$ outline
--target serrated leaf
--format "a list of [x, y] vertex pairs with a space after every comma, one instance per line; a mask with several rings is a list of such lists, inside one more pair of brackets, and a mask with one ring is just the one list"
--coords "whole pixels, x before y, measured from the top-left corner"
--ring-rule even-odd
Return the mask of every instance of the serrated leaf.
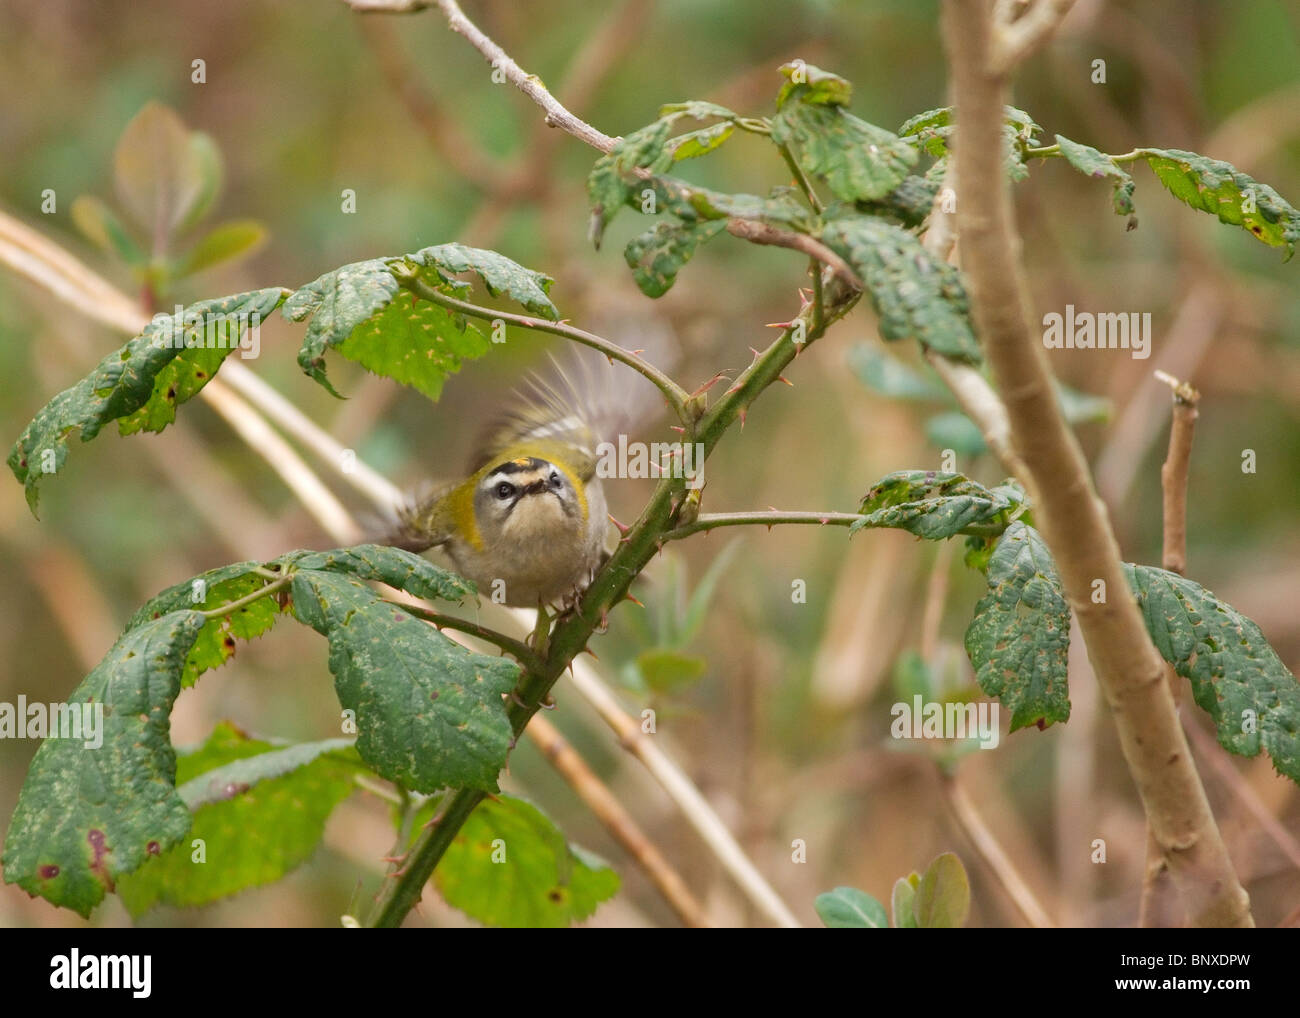
[[1068, 719], [1070, 711], [1067, 676], [1070, 613], [1050, 551], [1035, 530], [1018, 521], [1011, 524], [998, 541], [987, 566], [988, 592], [977, 604], [964, 643], [982, 689], [1012, 711], [1011, 732], [1034, 723], [1042, 727]]
[[166, 239], [177, 231], [203, 197], [208, 182], [200, 154], [191, 146], [191, 133], [174, 111], [158, 102], [149, 102], [127, 125], [120, 136], [114, 155], [114, 180], [122, 204], [148, 237]]
[[[1134, 217], [1133, 195], [1135, 186], [1134, 179], [1107, 155], [1094, 148], [1073, 141], [1058, 134], [1055, 138], [1066, 161], [1079, 172], [1095, 179], [1110, 179], [1113, 189], [1113, 206], [1116, 214], [1128, 217]], [[1130, 218], [1130, 230], [1137, 220]]]
[[179, 260], [174, 273], [176, 277], [187, 277], [222, 263], [237, 260], [251, 255], [265, 243], [268, 233], [262, 224], [254, 220], [238, 220], [221, 224], [207, 233]]
[[659, 118], [666, 118], [675, 119], [683, 115], [698, 120], [717, 118], [734, 121], [740, 118], [731, 110], [713, 102], [701, 100], [689, 100], [682, 102], [665, 104], [660, 107], [658, 114]]
[[617, 893], [620, 878], [602, 860], [569, 844], [550, 819], [532, 804], [512, 796], [498, 796], [480, 803], [457, 834], [434, 873], [434, 883], [446, 902], [485, 925], [516, 928], [559, 928], [592, 916], [599, 904]]
[[778, 69], [787, 79], [778, 93], [776, 104], [780, 110], [792, 97], [803, 103], [837, 106], [848, 105], [852, 97], [852, 86], [849, 81], [838, 75], [796, 59], [783, 65]]
[[479, 275], [491, 296], [506, 294], [530, 311], [551, 320], [559, 315], [547, 296], [551, 278], [525, 268], [497, 253], [453, 244], [429, 247], [405, 256], [373, 259], [337, 268], [298, 290], [285, 302], [284, 315], [296, 322], [311, 317], [297, 360], [304, 371], [337, 396], [326, 376], [324, 354], [331, 347], [372, 372], [411, 385], [436, 401], [447, 376], [458, 371], [465, 360], [480, 358], [491, 348], [481, 331], [462, 316], [428, 301], [418, 302], [393, 274], [395, 266], [420, 274], [424, 283], [448, 295], [462, 294], [470, 285], [454, 278], [455, 274], [472, 271]]
[[914, 886], [908, 879], [900, 878], [895, 882], [891, 896], [891, 908], [895, 928], [918, 928], [914, 909], [916, 890]]
[[832, 891], [819, 894], [814, 902], [814, 908], [827, 928], [888, 928], [889, 921], [883, 906], [869, 894], [852, 887], [837, 887]]
[[1260, 183], [1231, 164], [1186, 151], [1146, 148], [1138, 150], [1165, 187], [1177, 198], [1192, 207], [1215, 215], [1224, 223], [1241, 227], [1269, 246], [1285, 247], [1287, 260], [1293, 255], [1295, 243], [1300, 242], [1300, 212], [1267, 185]]
[[532, 313], [556, 321], [560, 315], [547, 295], [554, 281], [550, 276], [524, 267], [495, 251], [475, 248], [456, 243], [449, 243], [425, 248], [405, 258], [407, 262], [433, 269], [441, 283], [454, 287], [460, 285], [453, 277], [459, 273], [472, 272], [478, 275], [491, 297], [506, 295]]
[[992, 520], [1002, 514], [1005, 519], [1023, 504], [1023, 496], [1017, 488], [1007, 484], [990, 490], [958, 473], [927, 471], [898, 471], [883, 478], [865, 495], [859, 511], [865, 518], [851, 525], [850, 534], [869, 526], [901, 528], [924, 539], [940, 540], [952, 537], [967, 527]]
[[3, 861], [5, 881], [87, 917], [119, 877], [136, 869], [150, 856], [174, 846], [190, 829], [191, 817], [175, 788], [176, 759], [169, 738], [171, 708], [180, 688], [180, 676], [187, 653], [206, 620], [195, 611], [177, 611], [127, 631], [67, 700], [69, 705], [102, 704], [102, 745], [89, 749], [81, 739], [51, 738], [44, 742], [33, 759], [8, 831]]
[[1214, 720], [1220, 745], [1237, 755], [1254, 756], [1266, 749], [1277, 771], [1300, 784], [1300, 685], [1268, 643], [1258, 626], [1200, 585], [1177, 574], [1153, 567], [1125, 565], [1125, 571], [1157, 650], [1179, 675], [1190, 681], [1195, 702]]
[[692, 257], [697, 247], [718, 234], [725, 225], [719, 221], [710, 221], [687, 223], [665, 220], [656, 224], [653, 228], [629, 241], [624, 256], [638, 286], [647, 297], [658, 298], [672, 287], [679, 271]]
[[670, 120], [663, 119], [646, 126], [620, 139], [612, 150], [597, 160], [588, 178], [587, 188], [592, 210], [590, 236], [594, 246], [598, 249], [606, 226], [639, 185], [635, 169], [644, 168], [653, 173], [662, 173], [672, 162], [672, 154], [666, 147], [671, 128]]
[[329, 665], [341, 704], [356, 714], [358, 752], [379, 774], [414, 791], [431, 792], [444, 787], [466, 787], [493, 791], [513, 739], [502, 696], [513, 688], [520, 670], [512, 660], [473, 653], [398, 607], [380, 600], [375, 592], [355, 577], [299, 568], [291, 584], [294, 616], [329, 639]]
[[947, 356], [978, 364], [981, 356], [971, 325], [968, 300], [960, 273], [954, 266], [934, 259], [913, 235], [870, 216], [844, 215], [827, 221], [819, 238], [848, 261], [865, 284], [879, 318], [882, 338], [890, 341], [914, 336], [921, 344]]
[[[251, 594], [268, 583], [267, 579], [252, 571], [259, 563], [243, 562], [214, 569], [163, 591], [140, 608], [126, 625], [127, 632], [171, 612], [187, 609], [207, 612]], [[236, 652], [236, 639], [248, 640], [261, 636], [272, 628], [283, 610], [273, 591], [265, 597], [251, 601], [227, 615], [209, 619], [200, 631], [186, 657], [182, 675], [182, 688], [191, 687], [203, 672], [221, 666]]]
[[686, 223], [723, 220], [733, 218], [761, 221], [791, 228], [799, 232], [808, 232], [815, 226], [815, 218], [791, 188], [777, 187], [768, 198], [743, 193], [729, 194], [698, 186], [673, 176], [659, 175], [642, 181], [643, 187], [654, 191], [656, 211], [670, 213]]
[[75, 199], [70, 210], [72, 220], [83, 235], [104, 250], [114, 254], [128, 266], [139, 268], [149, 260], [126, 227], [112, 210], [100, 199], [87, 195], [83, 195]]
[[292, 552], [277, 560], [288, 567], [355, 576], [361, 579], [378, 581], [422, 598], [459, 602], [477, 592], [472, 582], [434, 564], [419, 555], [395, 547], [368, 544], [321, 552]]
[[210, 330], [213, 341], [229, 339], [237, 330], [221, 324], [229, 316], [268, 316], [283, 297], [278, 287], [195, 303], [178, 315], [156, 315], [142, 334], [102, 360], [87, 377], [55, 396], [37, 414], [12, 449], [7, 462], [18, 480], [25, 484], [28, 504], [35, 512], [40, 478], [56, 472], [66, 460], [68, 436], [79, 429], [81, 441], [90, 442], [109, 421], [123, 419], [122, 432], [129, 434], [141, 428], [159, 430], [174, 419], [175, 405], [193, 396], [211, 377], [215, 367], [234, 347], [185, 347], [185, 343], [207, 342]]
[[922, 876], [915, 893], [913, 904], [916, 927], [922, 928], [962, 928], [969, 917], [970, 889], [966, 872], [959, 858], [954, 853], [943, 853], [933, 861]]
[[[250, 737], [223, 721], [199, 749], [179, 756], [177, 770], [178, 793], [194, 816], [188, 838], [118, 881], [118, 894], [134, 917], [159, 903], [181, 906], [205, 905], [241, 891], [276, 881], [310, 857], [321, 839], [328, 816], [356, 787], [353, 778], [359, 768], [349, 740], [337, 739], [280, 747]], [[200, 839], [203, 844], [203, 861], [195, 861], [193, 844]]]
[[848, 361], [851, 368], [860, 380], [875, 392], [885, 396], [902, 399], [924, 401], [946, 400], [948, 392], [942, 385], [917, 371], [907, 364], [885, 351], [867, 343], [858, 343], [849, 350]]
[[791, 102], [785, 105], [772, 120], [772, 138], [777, 144], [795, 144], [797, 161], [804, 170], [823, 179], [834, 195], [846, 201], [866, 201], [882, 198], [899, 185], [917, 161], [917, 148], [888, 131], [861, 120], [838, 106]]

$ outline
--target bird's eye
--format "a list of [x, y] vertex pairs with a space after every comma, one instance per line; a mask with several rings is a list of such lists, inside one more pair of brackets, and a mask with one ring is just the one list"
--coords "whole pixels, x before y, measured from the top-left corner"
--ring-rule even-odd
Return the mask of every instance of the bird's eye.
[[551, 487], [559, 489], [562, 485], [561, 476], [556, 472], [552, 472], [549, 478], [549, 482]]
[[515, 486], [507, 482], [502, 482], [496, 486], [496, 494], [498, 498], [503, 500], [511, 498], [515, 493]]

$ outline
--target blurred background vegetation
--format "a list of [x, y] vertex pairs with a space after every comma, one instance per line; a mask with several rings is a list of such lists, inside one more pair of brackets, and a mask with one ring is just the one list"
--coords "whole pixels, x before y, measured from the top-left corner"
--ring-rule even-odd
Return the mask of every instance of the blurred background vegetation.
[[[551, 295], [565, 316], [628, 347], [680, 346], [678, 376], [690, 389], [719, 371], [738, 371], [795, 309], [806, 266], [796, 255], [722, 238], [705, 249], [657, 303], [639, 294], [620, 255], [637, 217], [618, 218], [598, 253], [588, 245], [585, 178], [595, 153], [553, 129], [433, 12], [362, 19], [339, 2], [111, 4], [49, 0], [0, 8], [0, 205], [135, 294], [140, 281], [76, 230], [68, 210], [81, 194], [113, 202], [112, 153], [123, 128], [149, 101], [161, 101], [218, 144], [226, 181], [212, 220], [259, 219], [270, 236], [253, 255], [184, 280], [166, 304], [274, 285], [297, 286], [340, 264], [452, 240], [494, 249], [557, 278]], [[976, 851], [952, 797], [967, 797], [1053, 919], [1067, 924], [1133, 924], [1145, 844], [1141, 812], [1078, 640], [1071, 654], [1072, 721], [1007, 737], [996, 751], [963, 754], [889, 739], [890, 704], [915, 690], [974, 695], [961, 638], [984, 584], [958, 553], [899, 534], [779, 527], [703, 535], [668, 550], [634, 588], [646, 608], [622, 605], [594, 647], [633, 711], [658, 710], [658, 739], [680, 760], [801, 920], [815, 924], [813, 896], [836, 885], [856, 885], [887, 901], [893, 880], [949, 849], [963, 857], [973, 881], [972, 925], [1018, 925], [1021, 918]], [[1139, 166], [1136, 232], [1111, 213], [1109, 191], [1052, 159], [1015, 188], [1033, 294], [1038, 308], [1153, 312], [1153, 359], [1058, 351], [1051, 365], [1073, 389], [1108, 400], [1109, 414], [1078, 425], [1129, 561], [1160, 562], [1159, 468], [1168, 431], [1169, 391], [1151, 378], [1156, 366], [1195, 383], [1203, 394], [1190, 482], [1189, 575], [1256, 620], [1293, 673], [1300, 664], [1300, 427], [1300, 270], [1242, 232], [1180, 206]], [[27, 511], [19, 484], [0, 485], [0, 701], [64, 699], [147, 597], [210, 566], [331, 543], [268, 468], [199, 400], [161, 435], [72, 444], [67, 468], [45, 488], [39, 524]], [[853, 80], [855, 114], [887, 128], [946, 100], [936, 3], [908, 0], [750, 4], [734, 0], [490, 1], [467, 4], [468, 14], [585, 119], [612, 135], [647, 124], [663, 102], [702, 97], [754, 115], [770, 114], [780, 64], [797, 56]], [[1300, 9], [1285, 0], [1080, 2], [1059, 37], [1018, 79], [1014, 100], [1046, 129], [1116, 154], [1140, 145], [1185, 148], [1228, 161], [1300, 202]], [[1002, 478], [939, 414], [946, 404], [885, 396], [860, 377], [882, 350], [866, 301], [767, 393], [709, 463], [706, 509], [852, 509], [875, 478], [896, 468], [937, 468], [941, 448], [957, 448], [959, 468], [988, 483]], [[349, 400], [335, 401], [296, 367], [300, 328], [276, 319], [263, 327], [261, 359], [245, 362], [364, 459], [404, 486], [457, 474], [486, 412], [554, 345], [519, 336], [451, 379], [439, 404], [333, 357], [330, 377]], [[221, 718], [259, 735], [313, 740], [337, 734], [338, 710], [320, 636], [285, 624], [180, 697], [172, 725], [177, 746], [200, 742]], [[155, 910], [143, 924], [333, 925], [372, 890], [393, 837], [385, 804], [360, 791], [333, 815], [323, 848], [285, 881], [201, 910]], [[1201, 738], [1197, 762], [1261, 926], [1278, 923], [1300, 900], [1300, 796], [1266, 761], [1230, 759]], [[0, 432], [14, 439], [44, 402], [123, 341], [6, 270], [0, 277]], [[630, 808], [722, 923], [758, 920], [659, 789], [562, 682], [553, 719]], [[522, 741], [504, 786], [538, 801], [572, 839], [607, 856], [624, 878], [624, 891], [590, 920], [595, 925], [674, 924], [674, 916], [534, 747]], [[764, 193], [787, 175], [764, 141], [739, 134], [710, 159], [684, 165], [685, 176], [721, 190]], [[635, 660], [670, 637], [702, 663], [693, 681], [647, 683]], [[0, 830], [11, 813], [36, 742], [0, 740]], [[78, 925], [79, 918], [0, 887], [0, 925]], [[723, 553], [706, 615], [691, 633], [669, 619]], [[650, 482], [621, 481], [612, 494], [615, 516], [633, 519]], [[466, 923], [430, 893], [412, 923]], [[110, 896], [91, 923], [126, 924], [127, 912]], [[356, 190], [356, 215], [339, 212], [342, 189]], [[1240, 473], [1245, 448], [1258, 452], [1258, 473]], [[1095, 838], [1107, 842], [1107, 864], [1090, 863]], [[58, 211], [42, 215], [41, 192], [53, 188]], [[791, 862], [792, 840], [807, 842], [807, 863]], [[206, 61], [206, 83], [191, 83], [192, 60]], [[1106, 60], [1106, 83], [1091, 82], [1093, 60]], [[1260, 826], [1262, 808], [1293, 840]], [[806, 581], [807, 603], [791, 601], [794, 580]], [[887, 350], [922, 371], [912, 349]]]

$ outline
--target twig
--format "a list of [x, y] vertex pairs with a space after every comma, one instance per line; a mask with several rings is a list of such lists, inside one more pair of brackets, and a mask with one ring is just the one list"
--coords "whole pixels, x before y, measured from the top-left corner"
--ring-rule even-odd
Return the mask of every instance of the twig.
[[441, 629], [450, 629], [467, 634], [501, 649], [512, 655], [525, 667], [534, 669], [542, 667], [542, 659], [529, 647], [520, 641], [471, 621], [431, 610], [405, 599], [401, 602], [388, 602]]
[[863, 282], [845, 260], [825, 245], [808, 235], [779, 229], [758, 221], [732, 218], [727, 223], [726, 230], [734, 236], [757, 244], [783, 247], [804, 253], [824, 264], [847, 286], [859, 290], [863, 290]]
[[528, 74], [497, 44], [480, 30], [463, 12], [455, 0], [434, 0], [447, 19], [450, 28], [467, 39], [495, 69], [546, 112], [545, 122], [550, 126], [559, 128], [603, 152], [609, 152], [618, 140], [599, 131], [573, 114], [554, 97], [537, 76]]
[[1050, 918], [984, 821], [977, 808], [953, 776], [945, 776], [942, 781], [942, 789], [955, 819], [984, 862], [1006, 892], [1028, 925], [1034, 928], [1054, 928], [1056, 924]]
[[[1156, 652], [1126, 581], [1115, 536], [1092, 484], [1081, 448], [1060, 414], [1044, 350], [1033, 334], [1022, 268], [1015, 253], [1019, 248], [999, 144], [1009, 68], [989, 70], [992, 21], [988, 2], [945, 0], [943, 20], [945, 45], [952, 71], [958, 129], [963, 139], [955, 151], [963, 192], [958, 215], [975, 319], [1013, 427], [1014, 440], [1028, 470], [1026, 481], [1043, 534], [1052, 552], [1100, 682], [1112, 706], [1121, 746], [1151, 826], [1180, 888], [1190, 921], [1196, 926], [1251, 926], [1249, 899], [1235, 874], [1193, 763], [1164, 676], [1164, 663]], [[1090, 594], [1099, 580], [1110, 594], [1105, 603], [1095, 603]]]
[[696, 928], [712, 927], [705, 912], [680, 876], [609, 789], [560, 733], [545, 717], [538, 715], [531, 720], [524, 733], [535, 742], [545, 757], [569, 784], [610, 833], [642, 868], [663, 897], [686, 926]]
[[641, 374], [659, 388], [680, 419], [689, 425], [691, 421], [687, 408], [689, 394], [663, 372], [634, 352], [626, 350], [609, 340], [581, 329], [565, 324], [481, 307], [444, 294], [425, 283], [416, 273], [406, 272], [402, 265], [395, 265], [392, 271], [402, 285], [418, 297], [438, 304], [466, 315], [488, 321], [499, 320], [532, 330], [560, 336], [597, 350], [610, 359], [619, 361]]
[[781, 927], [793, 928], [801, 925], [788, 907], [755, 866], [696, 786], [650, 736], [643, 734], [639, 725], [623, 711], [606, 686], [585, 660], [574, 660], [570, 682], [617, 735], [623, 748], [639, 760], [673, 800], [691, 825], [710, 848], [750, 901], [766, 917]]
[[996, 77], [1007, 74], [1045, 44], [1073, 5], [1074, 0], [1033, 0], [1029, 7], [1015, 20], [1009, 20], [1009, 6], [998, 12], [1004, 16], [996, 20], [989, 48], [987, 70]]

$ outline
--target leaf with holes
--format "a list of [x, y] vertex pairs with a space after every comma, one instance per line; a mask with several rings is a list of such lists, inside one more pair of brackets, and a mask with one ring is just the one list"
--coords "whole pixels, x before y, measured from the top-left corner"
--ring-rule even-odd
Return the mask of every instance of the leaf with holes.
[[169, 738], [171, 708], [180, 689], [181, 673], [189, 651], [206, 620], [196, 611], [176, 611], [128, 630], [66, 701], [79, 715], [102, 707], [102, 727], [93, 733], [83, 727], [82, 738], [47, 738], [33, 759], [10, 825], [3, 856], [4, 880], [87, 917], [121, 875], [134, 871], [150, 856], [167, 850], [185, 836], [191, 825], [190, 813], [175, 788], [176, 760]]
[[923, 471], [900, 471], [883, 477], [865, 496], [859, 511], [865, 516], [851, 525], [850, 534], [864, 528], [901, 528], [924, 539], [941, 540], [954, 536], [967, 528], [984, 523], [1004, 524], [1024, 509], [1024, 495], [1012, 482], [990, 490], [958, 473]]
[[932, 257], [915, 237], [897, 227], [870, 216], [848, 214], [829, 219], [820, 235], [823, 242], [847, 260], [864, 282], [880, 321], [881, 336], [888, 341], [914, 337], [924, 346], [945, 355], [976, 364], [981, 358], [970, 320], [969, 305], [961, 275], [955, 267]]
[[1050, 552], [1036, 531], [1017, 520], [1010, 525], [995, 546], [987, 570], [988, 592], [976, 605], [975, 614], [965, 634], [965, 645], [981, 688], [1012, 711], [1011, 732], [1035, 723], [1041, 728], [1069, 718], [1070, 708], [1066, 668], [1069, 642], [1070, 611]]
[[1220, 744], [1233, 753], [1251, 757], [1266, 749], [1277, 771], [1300, 784], [1300, 685], [1265, 639], [1257, 624], [1193, 581], [1156, 567], [1125, 565], [1126, 574], [1157, 650], [1179, 675], [1190, 681], [1195, 702], [1214, 719]]
[[529, 802], [508, 795], [484, 800], [469, 817], [434, 872], [434, 883], [447, 903], [486, 925], [504, 927], [558, 928], [592, 916], [600, 903], [614, 896], [619, 887], [619, 877], [605, 862], [569, 843], [547, 816]]
[[175, 417], [175, 406], [197, 394], [236, 345], [215, 346], [243, 334], [240, 323], [255, 326], [283, 300], [283, 290], [271, 288], [195, 303], [176, 315], [157, 314], [141, 334], [102, 360], [91, 373], [50, 400], [35, 416], [11, 451], [7, 462], [18, 480], [25, 484], [28, 503], [34, 513], [39, 499], [38, 484], [43, 477], [56, 473], [66, 460], [68, 436], [78, 430], [82, 443], [92, 440], [110, 421], [119, 420], [121, 433], [130, 434], [142, 428], [160, 430]]
[[691, 258], [699, 245], [717, 235], [725, 227], [721, 221], [710, 221], [687, 223], [666, 220], [658, 223], [650, 230], [632, 239], [625, 248], [625, 259], [639, 287], [647, 297], [659, 298], [671, 288], [680, 270]]
[[884, 129], [865, 122], [838, 106], [799, 101], [786, 103], [772, 120], [772, 138], [778, 144], [794, 144], [798, 163], [806, 171], [825, 180], [832, 193], [845, 201], [866, 201], [882, 198], [898, 186], [917, 162], [917, 151], [915, 146]]

